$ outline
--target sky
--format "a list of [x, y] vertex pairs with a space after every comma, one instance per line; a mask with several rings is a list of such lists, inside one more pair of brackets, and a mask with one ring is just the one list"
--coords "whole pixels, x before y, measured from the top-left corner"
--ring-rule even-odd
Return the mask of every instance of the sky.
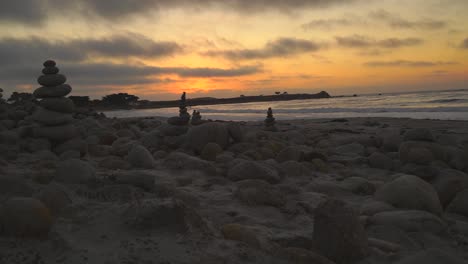
[[401, 92], [423, 90], [466, 89], [468, 84], [468, 2], [464, 0], [234, 0], [227, 1], [211, 0], [16, 0], [12, 1], [0, 1], [0, 85], [7, 95], [13, 91], [30, 92], [39, 87], [36, 80], [41, 74], [42, 62], [53, 58], [73, 89], [72, 95], [85, 95], [98, 99], [105, 95], [120, 92], [130, 93], [149, 100], [177, 99], [184, 90], [191, 97], [230, 97], [242, 95], [272, 94], [278, 91], [292, 93], [315, 93], [324, 90], [333, 95], [371, 93]]

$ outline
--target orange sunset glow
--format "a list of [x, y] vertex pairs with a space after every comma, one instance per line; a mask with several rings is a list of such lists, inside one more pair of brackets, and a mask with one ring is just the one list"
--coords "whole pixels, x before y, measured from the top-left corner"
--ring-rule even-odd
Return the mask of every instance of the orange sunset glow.
[[466, 88], [468, 77], [467, 61], [468, 57], [468, 4], [463, 0], [439, 1], [346, 1], [342, 0], [326, 1], [310, 0], [284, 1], [157, 1], [89, 1], [24, 0], [12, 2], [3, 0], [0, 4], [0, 85], [7, 93], [15, 91], [33, 91], [43, 60], [54, 59], [73, 87], [75, 95], [88, 95], [94, 99], [116, 91], [136, 94], [143, 99], [174, 99], [184, 90], [192, 97], [225, 97], [243, 95], [271, 94], [277, 91], [314, 93], [325, 89], [332, 95], [347, 94]]

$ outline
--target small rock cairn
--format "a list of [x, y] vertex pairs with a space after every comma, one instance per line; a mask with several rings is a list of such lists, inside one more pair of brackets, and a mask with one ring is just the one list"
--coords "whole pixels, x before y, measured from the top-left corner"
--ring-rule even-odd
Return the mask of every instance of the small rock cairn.
[[267, 115], [266, 119], [264, 120], [265, 128], [263, 128], [267, 131], [277, 131], [277, 129], [275, 125], [276, 124], [275, 119], [273, 116], [273, 112], [271, 108], [272, 107], [268, 108]]
[[186, 94], [187, 93], [183, 92], [179, 104], [179, 116], [169, 118], [167, 122], [172, 125], [180, 126], [184, 126], [189, 124], [191, 115], [188, 112], [186, 105]]
[[43, 75], [39, 76], [37, 81], [42, 86], [35, 90], [33, 94], [37, 99], [41, 99], [39, 108], [33, 113], [32, 118], [40, 125], [33, 129], [33, 136], [39, 138], [45, 138], [54, 143], [59, 143], [75, 137], [78, 133], [76, 127], [71, 123], [73, 120], [72, 114], [74, 110], [74, 102], [64, 96], [68, 95], [72, 90], [71, 86], [65, 83], [67, 78], [63, 75], [58, 73], [59, 69], [56, 65], [55, 61], [48, 60], [43, 63], [44, 67], [42, 71]]
[[192, 114], [191, 123], [191, 125], [199, 125], [203, 123], [204, 123], [202, 119], [202, 117], [199, 111], [195, 110], [194, 110]]

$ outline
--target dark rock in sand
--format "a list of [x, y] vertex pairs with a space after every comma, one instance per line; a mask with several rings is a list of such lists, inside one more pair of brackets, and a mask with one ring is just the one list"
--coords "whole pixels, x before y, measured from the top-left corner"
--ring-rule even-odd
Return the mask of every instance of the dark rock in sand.
[[432, 133], [429, 129], [423, 128], [418, 128], [414, 129], [411, 129], [407, 131], [404, 135], [404, 141], [430, 141], [430, 142], [434, 141], [434, 137]]
[[47, 87], [51, 87], [61, 85], [65, 83], [67, 79], [66, 78], [64, 75], [60, 74], [49, 74], [45, 75], [41, 75], [37, 80], [40, 85]]
[[68, 95], [72, 90], [71, 86], [67, 84], [63, 84], [58, 86], [50, 87], [41, 87], [35, 90], [33, 94], [36, 98], [43, 98], [58, 97], [62, 97]]
[[57, 165], [55, 180], [66, 183], [73, 183], [77, 184], [88, 183], [96, 180], [95, 170], [93, 166], [87, 162], [77, 159], [72, 159], [68, 160], [62, 161]]
[[270, 167], [260, 163], [251, 161], [242, 161], [235, 165], [228, 170], [227, 176], [230, 180], [237, 181], [251, 179], [255, 179], [264, 180], [270, 183], [277, 183], [281, 180], [277, 170]]
[[416, 176], [404, 174], [392, 181], [387, 183], [377, 190], [374, 196], [377, 200], [386, 202], [398, 208], [421, 210], [427, 211], [440, 216], [443, 210], [440, 203], [438, 195], [434, 188], [428, 183]]
[[53, 111], [64, 113], [72, 113], [75, 109], [73, 101], [67, 98], [45, 98], [40, 101], [40, 105], [44, 108]]
[[23, 198], [18, 197], [16, 198], [12, 198], [6, 201], [0, 209], [0, 224], [1, 228], [0, 233], [8, 236], [25, 237], [42, 237], [48, 234], [52, 225], [52, 218], [49, 210], [43, 203], [36, 199], [32, 198]]
[[369, 253], [369, 249], [367, 235], [360, 221], [358, 212], [344, 202], [339, 200], [330, 199], [320, 204], [315, 211], [314, 222], [314, 230], [313, 239], [316, 249], [323, 255], [339, 264], [353, 262], [365, 258]]

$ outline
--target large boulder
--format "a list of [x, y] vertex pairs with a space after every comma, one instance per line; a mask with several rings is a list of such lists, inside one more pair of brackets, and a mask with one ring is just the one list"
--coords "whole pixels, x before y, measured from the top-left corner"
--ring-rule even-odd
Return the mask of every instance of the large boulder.
[[458, 192], [468, 187], [468, 175], [462, 172], [456, 170], [450, 169], [443, 169], [432, 183], [433, 186], [437, 192], [441, 203], [444, 208], [451, 202]]
[[236, 181], [251, 179], [255, 179], [264, 180], [270, 183], [277, 183], [280, 181], [280, 177], [276, 169], [260, 163], [251, 161], [240, 161], [229, 169], [227, 177], [231, 180]]
[[55, 179], [58, 181], [66, 183], [73, 183], [77, 184], [86, 183], [96, 180], [95, 170], [93, 166], [87, 162], [77, 159], [68, 159], [70, 160], [61, 161], [57, 167]]
[[197, 126], [191, 127], [187, 135], [187, 146], [191, 149], [198, 153], [201, 153], [206, 144], [211, 142], [217, 144], [224, 149], [228, 146], [230, 138], [228, 130], [226, 124], [214, 122], [210, 122]]
[[437, 193], [431, 185], [423, 180], [416, 176], [403, 174], [394, 180], [387, 183], [377, 190], [374, 196], [376, 199], [390, 204], [398, 208], [421, 210], [427, 211], [439, 215], [442, 213], [442, 208]]
[[429, 129], [425, 128], [417, 128], [415, 129], [411, 129], [407, 131], [406, 132], [404, 135], [404, 141], [434, 141], [434, 137], [432, 133]]
[[465, 189], [457, 193], [455, 197], [453, 200], [447, 208], [447, 211], [454, 213], [455, 213], [468, 217], [468, 189]]
[[434, 160], [445, 160], [445, 151], [443, 147], [435, 143], [429, 142], [408, 141], [401, 143], [399, 150], [399, 154], [400, 160], [404, 163], [412, 163], [424, 165], [430, 164]]
[[320, 204], [315, 211], [314, 222], [314, 228], [313, 239], [315, 247], [321, 254], [338, 263], [347, 263], [365, 258], [369, 253], [368, 239], [365, 230], [360, 221], [358, 212], [344, 202], [339, 200], [331, 199]]
[[392, 211], [381, 212], [376, 214], [371, 217], [368, 221], [371, 225], [377, 225], [394, 226], [405, 231], [410, 232], [422, 232], [439, 233], [445, 230], [447, 226], [441, 219], [433, 214], [424, 211], [416, 210], [398, 210]]
[[131, 149], [127, 157], [127, 160], [132, 166], [136, 168], [140, 168], [149, 169], [154, 168], [154, 159], [151, 153], [144, 147], [140, 145], [134, 145]]
[[39, 200], [32, 198], [15, 197], [17, 198], [12, 198], [6, 201], [0, 209], [0, 233], [8, 236], [27, 237], [42, 237], [48, 234], [52, 225], [52, 217], [48, 208]]

